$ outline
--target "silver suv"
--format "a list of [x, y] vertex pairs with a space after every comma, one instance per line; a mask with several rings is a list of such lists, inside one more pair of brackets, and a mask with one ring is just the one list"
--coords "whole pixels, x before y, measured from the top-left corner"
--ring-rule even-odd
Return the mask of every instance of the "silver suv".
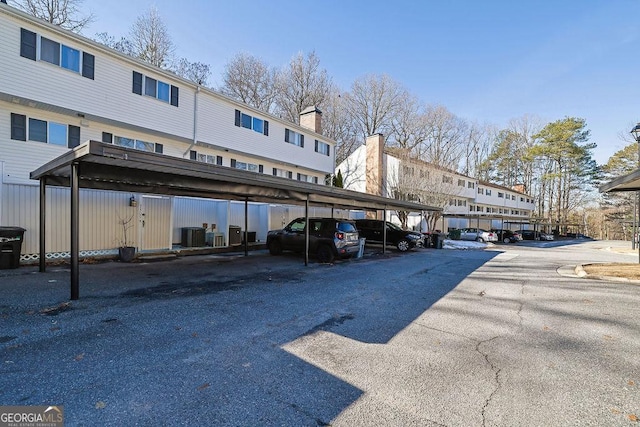
[[[309, 218], [310, 227], [309, 232], [309, 253], [314, 254], [319, 261], [325, 263], [332, 262], [336, 257], [347, 258], [358, 253], [359, 249], [359, 235], [354, 222], [347, 219], [323, 218]], [[284, 229], [269, 231], [267, 235], [267, 247], [272, 255], [278, 255], [286, 250], [298, 252], [305, 252], [305, 232], [306, 222], [305, 218], [298, 218], [290, 222]]]

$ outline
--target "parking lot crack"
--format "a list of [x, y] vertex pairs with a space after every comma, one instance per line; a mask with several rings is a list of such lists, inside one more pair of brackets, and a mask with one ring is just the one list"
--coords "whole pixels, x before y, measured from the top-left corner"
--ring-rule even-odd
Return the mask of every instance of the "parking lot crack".
[[501, 368], [497, 367], [491, 360], [488, 353], [481, 350], [481, 347], [485, 344], [501, 337], [500, 336], [496, 336], [489, 339], [478, 342], [476, 346], [475, 350], [483, 356], [486, 362], [494, 373], [494, 387], [493, 389], [485, 401], [481, 411], [482, 419], [482, 425], [485, 426], [486, 424], [486, 411], [492, 400], [494, 396], [499, 390], [501, 386], [500, 380], [500, 376]]

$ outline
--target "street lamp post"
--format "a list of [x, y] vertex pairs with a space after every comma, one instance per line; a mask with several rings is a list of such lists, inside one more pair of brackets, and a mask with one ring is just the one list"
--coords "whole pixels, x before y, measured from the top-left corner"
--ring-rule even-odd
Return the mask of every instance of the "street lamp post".
[[[635, 125], [635, 126], [630, 132], [638, 145], [638, 166], [640, 169], [640, 122]], [[637, 203], [639, 199], [640, 194], [637, 190], [634, 199], [634, 225], [633, 242], [636, 243], [636, 235], [640, 234], [636, 228], [636, 218], [638, 214], [635, 208], [637, 204], [639, 210], [640, 208], [640, 203]], [[640, 264], [640, 240], [638, 243], [637, 241], [639, 260]]]

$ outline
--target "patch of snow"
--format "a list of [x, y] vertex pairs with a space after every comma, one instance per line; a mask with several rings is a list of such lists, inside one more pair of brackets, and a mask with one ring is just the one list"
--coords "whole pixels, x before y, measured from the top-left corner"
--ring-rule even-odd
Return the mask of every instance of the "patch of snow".
[[466, 241], [445, 239], [443, 245], [443, 249], [456, 249], [460, 250], [473, 249], [483, 249], [487, 248], [488, 244], [474, 241]]

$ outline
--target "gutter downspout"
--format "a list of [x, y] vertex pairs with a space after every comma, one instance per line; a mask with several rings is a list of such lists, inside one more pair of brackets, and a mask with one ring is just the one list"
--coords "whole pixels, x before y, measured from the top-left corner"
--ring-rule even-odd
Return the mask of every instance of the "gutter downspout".
[[197, 128], [198, 106], [198, 95], [200, 92], [200, 87], [199, 84], [196, 88], [194, 96], [194, 105], [193, 128], [193, 140], [189, 146], [183, 154], [183, 158], [188, 158], [190, 152], [192, 148], [196, 145], [197, 139]]

